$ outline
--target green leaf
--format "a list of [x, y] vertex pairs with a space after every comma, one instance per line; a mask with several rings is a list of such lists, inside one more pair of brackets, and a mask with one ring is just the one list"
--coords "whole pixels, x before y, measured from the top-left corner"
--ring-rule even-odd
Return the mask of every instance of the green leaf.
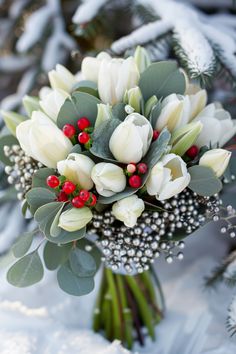
[[32, 230], [34, 231], [26, 232], [23, 235], [19, 236], [15, 243], [13, 245], [11, 249], [13, 254], [16, 258], [20, 258], [24, 256], [28, 251], [33, 241], [33, 238], [37, 230]]
[[55, 174], [55, 170], [51, 168], [41, 168], [36, 172], [34, 174], [32, 180], [32, 186], [33, 188], [37, 187], [41, 187], [49, 189], [51, 191], [53, 190], [47, 185], [46, 181], [48, 176], [53, 175]]
[[2, 270], [6, 268], [14, 262], [16, 261], [16, 259], [13, 254], [12, 251], [12, 250], [8, 251], [7, 253], [0, 256], [0, 270]]
[[7, 277], [8, 282], [13, 285], [17, 287], [26, 287], [34, 284], [40, 281], [43, 277], [44, 271], [42, 262], [38, 254], [37, 250], [25, 256], [19, 260], [8, 270]]
[[73, 89], [73, 91], [78, 91], [87, 93], [94, 96], [98, 98], [99, 97], [97, 85], [96, 83], [88, 80], [83, 80], [79, 82], [78, 82]]
[[[147, 180], [149, 174], [151, 170], [154, 166], [160, 159], [166, 151], [170, 140], [171, 136], [168, 130], [164, 129], [161, 133], [158, 139], [152, 143], [147, 155], [146, 155], [142, 161], [148, 165], [148, 170], [146, 174], [142, 176], [142, 182], [143, 182], [140, 188], [139, 189], [143, 187]], [[106, 197], [100, 196], [98, 200], [99, 203], [104, 204], [110, 204], [114, 202], [135, 194], [135, 193], [139, 190], [134, 188], [128, 187], [126, 187], [125, 190], [110, 197]]]
[[70, 267], [68, 262], [66, 263], [60, 267], [57, 273], [57, 277], [58, 283], [61, 289], [67, 293], [71, 295], [78, 296], [82, 296], [87, 294], [91, 292], [94, 288], [94, 279], [91, 277], [79, 277], [75, 274], [73, 272]]
[[54, 270], [58, 268], [61, 264], [65, 263], [68, 259], [69, 253], [73, 244], [69, 243], [64, 245], [59, 245], [52, 243], [48, 241], [45, 246], [44, 249], [43, 255], [45, 264], [48, 270]]
[[96, 265], [96, 268], [99, 269], [101, 262], [101, 260], [102, 254], [100, 250], [96, 245], [95, 243], [91, 241], [86, 238], [82, 238], [84, 239], [80, 239], [77, 243], [78, 248], [83, 249], [87, 252], [88, 252], [88, 249], [86, 248], [89, 248], [89, 252], [93, 257], [95, 261]]
[[163, 61], [151, 64], [141, 75], [139, 83], [139, 86], [142, 92], [143, 96], [146, 102], [151, 96], [155, 95], [158, 99], [162, 97], [164, 98], [170, 94], [174, 93], [183, 95], [185, 91], [185, 79], [184, 75], [178, 68], [177, 62], [173, 61]]
[[121, 122], [120, 120], [116, 119], [111, 119], [104, 122], [94, 131], [92, 139], [93, 139], [93, 143], [91, 148], [90, 151], [92, 154], [103, 159], [117, 163], [117, 162], [114, 158], [110, 150], [109, 145], [110, 138], [112, 134], [117, 127]]
[[75, 248], [71, 250], [69, 257], [70, 266], [72, 270], [77, 276], [82, 277], [90, 277], [96, 274], [96, 263], [94, 259], [91, 254], [78, 248]]
[[76, 144], [76, 146], [75, 144], [70, 152], [71, 153], [82, 153], [82, 150], [80, 145], [78, 144]]
[[5, 123], [10, 132], [15, 136], [16, 136], [16, 129], [19, 124], [27, 119], [26, 117], [15, 112], [11, 111], [1, 111], [1, 113], [3, 117]]
[[158, 118], [161, 112], [162, 108], [162, 100], [160, 99], [156, 105], [152, 108], [150, 115], [150, 122], [152, 126], [153, 129], [155, 129], [157, 121]]
[[39, 103], [39, 99], [36, 97], [26, 95], [25, 97], [24, 95], [23, 101], [22, 99], [23, 105], [29, 117], [31, 117], [33, 111], [41, 110], [40, 107]]
[[40, 207], [48, 203], [54, 202], [56, 198], [55, 193], [45, 188], [37, 187], [36, 188], [32, 188], [29, 192], [26, 193], [26, 199], [29, 205], [30, 205], [30, 209], [32, 214], [35, 214], [36, 210]]
[[188, 173], [189, 172], [191, 176], [191, 180], [189, 185], [188, 186], [191, 190], [197, 193], [198, 195], [203, 196], [211, 196], [217, 193], [222, 189], [222, 185], [221, 181], [217, 178], [213, 170], [205, 166], [201, 166], [197, 165], [198, 166], [193, 166], [188, 169]]
[[52, 224], [63, 203], [59, 202], [53, 202], [42, 206], [38, 209], [37, 210], [35, 214], [35, 220], [38, 222], [40, 230], [44, 233], [45, 236], [50, 242], [58, 244], [65, 244], [80, 239], [85, 236], [86, 230], [86, 228], [81, 229], [73, 232], [69, 232], [65, 230], [61, 229], [60, 228], [60, 232], [57, 237], [52, 237], [50, 233]]
[[59, 222], [60, 216], [64, 207], [65, 203], [63, 203], [61, 207], [58, 211], [51, 225], [50, 230], [50, 235], [53, 237], [58, 237], [60, 234], [62, 229], [58, 226]]
[[125, 110], [125, 106], [127, 106], [123, 103], [119, 103], [115, 105], [114, 105], [112, 109], [112, 113], [113, 117], [119, 119], [120, 121], [124, 121], [124, 120], [127, 116], [127, 114]]
[[14, 164], [14, 162], [11, 162], [8, 157], [5, 156], [4, 152], [4, 148], [5, 144], [7, 146], [19, 145], [18, 140], [12, 135], [5, 135], [1, 137], [0, 138], [0, 161], [4, 163], [3, 164], [7, 165], [11, 165], [10, 166]]
[[92, 126], [94, 126], [96, 120], [97, 114], [97, 104], [102, 102], [97, 98], [84, 92], [74, 92], [71, 97], [67, 99], [61, 108], [59, 114], [57, 118], [57, 124], [59, 128], [63, 128], [65, 124], [69, 123], [75, 126], [79, 118], [86, 116], [90, 121]]

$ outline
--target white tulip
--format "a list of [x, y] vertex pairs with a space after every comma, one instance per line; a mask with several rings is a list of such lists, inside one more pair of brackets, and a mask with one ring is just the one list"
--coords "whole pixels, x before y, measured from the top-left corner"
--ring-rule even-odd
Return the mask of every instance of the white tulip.
[[74, 75], [62, 65], [58, 64], [57, 64], [55, 70], [51, 70], [48, 74], [50, 84], [53, 89], [61, 89], [67, 92], [71, 92], [77, 81]]
[[189, 96], [189, 97], [191, 105], [191, 110], [189, 119], [190, 121], [195, 117], [205, 108], [207, 101], [207, 94], [206, 90], [200, 90], [195, 93], [190, 95]]
[[16, 131], [16, 135], [21, 147], [29, 157], [30, 156], [44, 165], [48, 167], [55, 168], [57, 164], [57, 162], [67, 157], [73, 146], [71, 142], [63, 133], [43, 112], [39, 111], [34, 111], [32, 114], [32, 118], [21, 123], [17, 127]]
[[199, 165], [204, 166], [206, 166], [212, 168], [215, 173], [217, 177], [221, 177], [224, 173], [229, 163], [231, 156], [231, 152], [228, 151], [223, 149], [212, 149], [203, 154], [199, 161]]
[[117, 219], [123, 222], [128, 227], [134, 227], [137, 222], [138, 217], [141, 215], [145, 208], [145, 205], [143, 200], [137, 197], [137, 195], [134, 195], [127, 197], [114, 203], [112, 207], [112, 213], [115, 217]]
[[155, 195], [158, 200], [165, 200], [170, 198], [176, 195], [184, 190], [188, 185], [190, 181], [190, 174], [188, 173], [186, 164], [179, 156], [172, 153], [168, 154], [152, 168], [151, 172], [146, 184], [147, 192], [149, 195], [153, 196]]
[[147, 69], [147, 67], [151, 64], [151, 60], [148, 51], [144, 48], [140, 46], [138, 46], [135, 51], [134, 56], [135, 61], [140, 73], [141, 73]]
[[63, 229], [69, 232], [73, 232], [81, 229], [87, 225], [91, 220], [93, 216], [93, 215], [91, 211], [88, 207], [84, 207], [82, 208], [73, 208], [65, 211], [61, 214], [59, 218], [59, 222], [58, 226]]
[[164, 99], [162, 103], [162, 109], [160, 114], [157, 120], [155, 130], [161, 131], [163, 128], [167, 127], [170, 132], [173, 132], [176, 128], [181, 126], [187, 124], [189, 119], [191, 106], [190, 104], [190, 100], [188, 96], [182, 96], [174, 94], [171, 94]]
[[94, 166], [92, 170], [91, 177], [95, 185], [97, 192], [101, 195], [107, 197], [111, 196], [124, 190], [126, 186], [126, 178], [122, 169], [118, 166], [114, 164], [110, 163], [99, 163]]
[[137, 113], [133, 113], [128, 115], [124, 121], [115, 129], [110, 139], [109, 144], [110, 149], [113, 155], [119, 162], [126, 163], [134, 162], [135, 163], [139, 162], [142, 158], [147, 152], [150, 146], [152, 139], [153, 134], [153, 130], [149, 121], [143, 116]]
[[104, 103], [109, 103], [113, 105], [117, 103], [122, 102], [125, 91], [138, 85], [139, 77], [140, 77], [139, 72], [133, 57], [130, 57], [126, 59], [111, 59], [110, 61], [106, 60], [102, 60], [99, 72], [98, 79], [98, 87], [99, 95], [101, 99]]
[[83, 78], [87, 80], [94, 81], [92, 82], [98, 83], [98, 77], [101, 64], [102, 60], [106, 60], [109, 61], [112, 59], [110, 55], [109, 54], [105, 52], [102, 52], [98, 54], [97, 57], [85, 57], [82, 62], [81, 66], [81, 70]]
[[66, 160], [60, 161], [57, 164], [57, 168], [60, 174], [64, 176], [68, 179], [74, 183], [79, 185], [79, 187], [83, 189], [90, 190], [93, 186], [93, 182], [91, 178], [91, 174], [92, 170], [95, 165], [95, 163], [87, 156], [82, 154], [74, 153], [70, 153]]
[[223, 109], [218, 103], [213, 103], [206, 106], [197, 116], [193, 121], [199, 121], [203, 124], [203, 128], [195, 144], [199, 147], [201, 147], [205, 145], [209, 146], [213, 146], [217, 145], [221, 147], [225, 145], [236, 133], [236, 120], [232, 120], [229, 112]]
[[112, 110], [110, 105], [108, 104], [97, 104], [97, 115], [95, 123], [95, 128], [96, 128], [104, 122], [112, 118]]
[[60, 89], [55, 89], [48, 93], [48, 95], [45, 95], [43, 99], [40, 100], [40, 105], [43, 110], [52, 120], [56, 122], [59, 112], [66, 99], [66, 98], [70, 97], [68, 93]]

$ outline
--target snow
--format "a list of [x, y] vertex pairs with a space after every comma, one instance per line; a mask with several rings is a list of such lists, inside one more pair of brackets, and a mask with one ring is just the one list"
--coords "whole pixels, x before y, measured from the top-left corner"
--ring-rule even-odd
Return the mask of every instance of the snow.
[[78, 7], [72, 19], [72, 22], [76, 24], [83, 24], [88, 22], [92, 20], [98, 13], [102, 6], [109, 2], [107, 1], [109, 0], [84, 0], [82, 4]]

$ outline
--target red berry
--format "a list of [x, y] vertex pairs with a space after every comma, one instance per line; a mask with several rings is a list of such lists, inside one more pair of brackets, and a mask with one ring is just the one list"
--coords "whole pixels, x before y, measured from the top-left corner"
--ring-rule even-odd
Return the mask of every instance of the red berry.
[[59, 186], [60, 182], [58, 177], [54, 175], [50, 175], [47, 179], [47, 185], [52, 188], [55, 188]]
[[157, 140], [160, 134], [160, 132], [156, 130], [154, 130], [153, 133], [153, 140], [152, 138], [153, 141]]
[[92, 194], [91, 197], [91, 203], [90, 201], [89, 206], [93, 206], [97, 203], [97, 199], [96, 195]]
[[66, 193], [62, 191], [58, 194], [57, 199], [57, 201], [61, 202], [65, 202], [68, 201], [68, 197]]
[[89, 134], [85, 132], [81, 132], [78, 136], [78, 139], [79, 143], [84, 144], [86, 144], [90, 139], [90, 138]]
[[133, 188], [137, 188], [141, 187], [142, 183], [142, 181], [141, 177], [137, 175], [134, 175], [130, 177], [129, 180], [129, 185]]
[[136, 170], [136, 165], [133, 163], [131, 163], [127, 165], [127, 172], [130, 173], [134, 173]]
[[81, 199], [79, 196], [77, 196], [73, 198], [72, 201], [72, 205], [76, 208], [80, 208], [84, 207], [84, 201], [82, 200]]
[[90, 193], [86, 190], [81, 190], [79, 194], [80, 199], [85, 202], [89, 200], [90, 197]]
[[186, 153], [188, 157], [191, 157], [189, 158], [193, 159], [198, 155], [199, 151], [198, 147], [195, 145], [192, 146], [188, 149]]
[[81, 130], [83, 130], [89, 127], [90, 126], [90, 122], [88, 118], [87, 117], [84, 117], [80, 118], [77, 122], [78, 128]]
[[148, 168], [148, 166], [144, 163], [139, 163], [137, 166], [138, 172], [141, 174], [145, 174], [147, 172]]
[[62, 127], [64, 128], [62, 129], [65, 136], [69, 138], [71, 138], [76, 134], [76, 130], [74, 126], [70, 124], [66, 124]]
[[75, 191], [76, 187], [75, 184], [69, 181], [68, 181], [64, 183], [62, 188], [63, 190], [66, 194], [71, 194]]

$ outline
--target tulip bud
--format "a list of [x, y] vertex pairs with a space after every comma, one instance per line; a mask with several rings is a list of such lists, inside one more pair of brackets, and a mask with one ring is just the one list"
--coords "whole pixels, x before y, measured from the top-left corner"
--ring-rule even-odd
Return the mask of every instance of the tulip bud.
[[99, 163], [94, 166], [92, 170], [91, 177], [95, 185], [97, 192], [101, 195], [107, 197], [111, 196], [124, 190], [126, 186], [126, 178], [122, 169], [118, 166], [114, 164], [110, 163]]
[[66, 99], [66, 98], [70, 97], [68, 93], [60, 89], [56, 89], [58, 90], [53, 90], [39, 102], [41, 107], [46, 114], [54, 121], [56, 122], [59, 112]]
[[124, 121], [115, 129], [110, 139], [109, 144], [110, 149], [113, 155], [117, 161], [124, 163], [129, 163], [131, 162], [138, 163], [147, 152], [150, 146], [152, 139], [153, 134], [153, 130], [149, 121], [143, 116], [138, 113], [133, 113], [128, 115]]
[[138, 46], [135, 51], [134, 56], [135, 61], [139, 71], [141, 73], [147, 69], [147, 68], [151, 63], [151, 61], [148, 53], [144, 47]]
[[17, 126], [16, 131], [16, 135], [21, 147], [26, 153], [29, 156], [40, 162], [47, 167], [56, 168], [57, 162], [66, 158], [71, 150], [73, 146], [71, 142], [63, 133], [43, 112], [39, 111], [34, 111], [32, 114], [32, 118], [21, 123]]
[[82, 154], [74, 153], [70, 153], [66, 160], [60, 161], [57, 164], [57, 168], [60, 174], [64, 176], [69, 180], [75, 184], [78, 184], [80, 188], [87, 190], [90, 190], [93, 186], [93, 182], [91, 178], [91, 174], [92, 170], [95, 165], [95, 163], [87, 156]]
[[22, 103], [23, 101], [23, 105], [25, 109], [25, 110], [29, 117], [31, 117], [33, 111], [36, 111], [40, 109], [39, 100], [37, 97], [34, 97], [26, 95], [23, 98]]
[[117, 219], [123, 222], [128, 227], [134, 227], [137, 222], [138, 217], [141, 215], [145, 208], [145, 205], [142, 199], [138, 198], [137, 195], [133, 195], [120, 200], [113, 204], [112, 209], [112, 213], [115, 217]]
[[148, 100], [145, 105], [145, 117], [149, 117], [149, 116], [151, 112], [153, 107], [157, 104], [158, 100], [156, 96], [154, 95], [152, 96], [148, 99]]
[[95, 123], [95, 128], [96, 128], [102, 123], [112, 118], [112, 110], [110, 105], [108, 104], [97, 104], [97, 117]]
[[14, 112], [10, 111], [3, 111], [3, 110], [0, 112], [2, 116], [7, 127], [11, 133], [15, 136], [16, 134], [16, 129], [19, 124], [27, 119], [26, 117]]
[[182, 96], [174, 94], [171, 94], [162, 101], [161, 112], [157, 120], [155, 129], [159, 131], [166, 127], [167, 127], [170, 132], [172, 132], [178, 127], [188, 123], [189, 116], [190, 110], [190, 101], [188, 96]]
[[81, 71], [84, 79], [95, 82], [96, 84], [98, 81], [98, 76], [102, 60], [106, 60], [110, 61], [112, 59], [110, 55], [109, 54], [105, 52], [102, 52], [98, 54], [97, 57], [85, 57], [82, 62], [81, 67]]
[[221, 177], [224, 173], [229, 163], [231, 156], [231, 152], [228, 151], [223, 149], [212, 149], [203, 154], [199, 161], [199, 165], [204, 166], [206, 166], [212, 168], [215, 173], [217, 177]]
[[193, 122], [195, 123], [190, 123], [179, 128], [175, 130], [172, 136], [171, 145], [172, 143], [172, 148], [171, 152], [176, 154], [180, 156], [183, 156], [188, 149], [192, 146], [198, 137], [203, 127], [203, 126], [201, 122]]
[[69, 93], [75, 85], [76, 84], [76, 80], [74, 75], [62, 65], [58, 64], [57, 64], [55, 70], [51, 70], [48, 74], [49, 79], [51, 87], [54, 89], [60, 89], [65, 91]]
[[191, 106], [190, 121], [195, 117], [203, 110], [206, 105], [207, 101], [207, 94], [206, 90], [200, 90], [194, 94], [190, 95], [189, 95]]
[[126, 103], [132, 107], [138, 113], [140, 113], [141, 108], [143, 99], [141, 91], [139, 87], [135, 87], [128, 90], [126, 91], [125, 98], [126, 98], [125, 103]]
[[176, 195], [184, 190], [188, 185], [190, 181], [190, 174], [188, 173], [186, 163], [182, 160], [180, 156], [171, 153], [164, 156], [162, 160], [157, 163], [152, 169], [149, 176], [146, 184], [147, 192], [151, 196], [155, 195], [157, 200], [165, 200], [170, 198]]
[[61, 214], [59, 218], [59, 222], [58, 226], [63, 229], [69, 232], [73, 232], [81, 229], [87, 225], [91, 220], [93, 216], [93, 215], [91, 211], [88, 207], [84, 207], [82, 208], [73, 208], [65, 211]]

